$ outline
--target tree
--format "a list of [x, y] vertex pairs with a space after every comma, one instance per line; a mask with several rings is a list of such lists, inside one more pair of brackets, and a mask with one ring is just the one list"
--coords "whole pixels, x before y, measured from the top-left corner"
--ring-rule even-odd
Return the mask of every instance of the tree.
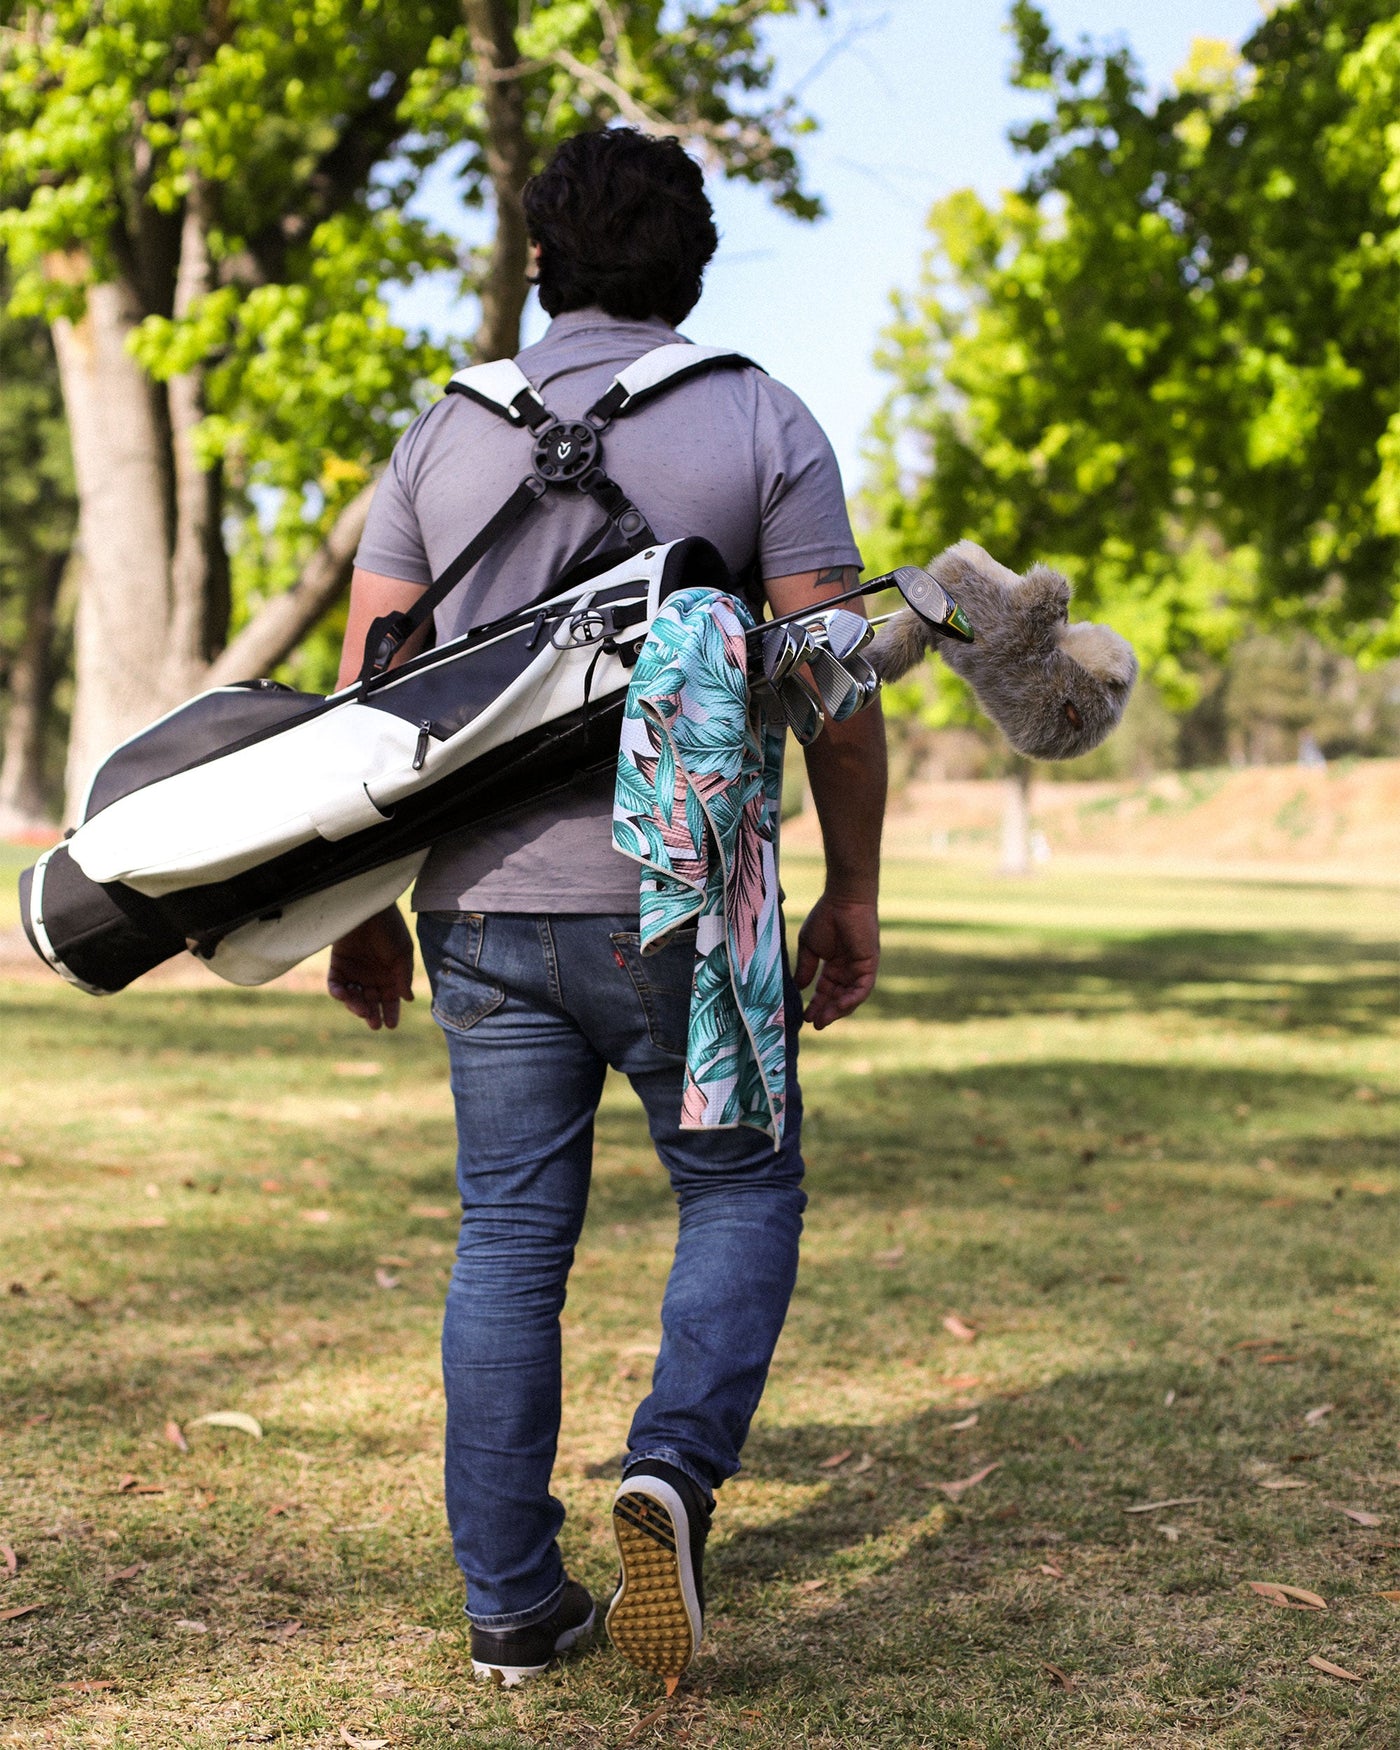
[[1016, 0], [1017, 85], [1046, 94], [1050, 115], [1014, 136], [1032, 163], [1025, 187], [991, 208], [967, 190], [933, 209], [931, 245], [915, 297], [898, 300], [881, 358], [895, 385], [873, 433], [873, 477], [867, 505], [883, 560], [917, 556], [969, 534], [1016, 568], [1037, 557], [1065, 566], [1081, 598], [1132, 637], [1155, 679], [1181, 704], [1193, 697], [1192, 652], [1221, 652], [1255, 614], [1297, 619], [1374, 658], [1400, 647], [1400, 275], [1400, 141], [1393, 120], [1400, 83], [1400, 28], [1389, 0], [1290, 0], [1274, 9], [1237, 55], [1222, 44], [1199, 44], [1173, 92], [1150, 100], [1128, 49], [1068, 51], [1055, 42], [1037, 6]]
[[[294, 647], [340, 592], [363, 524], [378, 463], [447, 360], [442, 349], [390, 322], [384, 288], [453, 266], [482, 301], [478, 358], [514, 352], [525, 291], [521, 186], [555, 140], [580, 127], [622, 118], [694, 139], [724, 173], [762, 183], [794, 214], [812, 216], [792, 142], [805, 122], [787, 99], [768, 97], [773, 71], [759, 34], [766, 17], [823, 0], [714, 0], [677, 10], [659, 0], [583, 5], [567, 0], [186, 0], [57, 0], [6, 9], [0, 47], [0, 235], [16, 273], [11, 309], [50, 322], [73, 450], [84, 566], [77, 615], [69, 799], [109, 747], [202, 684], [273, 666]], [[495, 212], [493, 248], [459, 262], [455, 241], [405, 213], [426, 169], [448, 151], [460, 153], [462, 200]], [[245, 622], [225, 649], [235, 601]]]
[[52, 347], [42, 322], [0, 318], [0, 545], [0, 668], [6, 700], [0, 755], [0, 830], [11, 832], [34, 827], [47, 817], [52, 803], [51, 701], [58, 673], [56, 611], [71, 552], [76, 511], [71, 464]]

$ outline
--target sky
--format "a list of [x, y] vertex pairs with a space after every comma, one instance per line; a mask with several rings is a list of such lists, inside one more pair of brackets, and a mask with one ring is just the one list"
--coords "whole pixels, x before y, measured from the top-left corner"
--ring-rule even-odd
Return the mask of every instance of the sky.
[[[805, 16], [775, 21], [768, 32], [782, 88], [796, 88], [821, 129], [801, 146], [808, 187], [822, 196], [829, 216], [807, 225], [775, 210], [760, 190], [715, 179], [710, 187], [722, 239], [701, 303], [682, 328], [689, 339], [741, 350], [802, 395], [832, 438], [848, 489], [860, 485], [862, 436], [887, 387], [871, 360], [894, 288], [913, 286], [924, 241], [923, 221], [933, 202], [966, 185], [991, 198], [1020, 181], [1018, 161], [1006, 142], [1007, 128], [1037, 113], [1034, 96], [1010, 88], [1006, 0], [834, 0], [827, 21]], [[1168, 85], [1197, 36], [1242, 40], [1261, 18], [1261, 0], [1046, 0], [1045, 10], [1061, 39], [1128, 40], [1153, 87]], [[415, 288], [396, 299], [396, 313], [441, 333], [470, 334], [474, 315], [439, 283]], [[463, 222], [445, 178], [424, 196], [424, 209], [455, 231]], [[537, 338], [548, 321], [531, 299], [524, 338]]]

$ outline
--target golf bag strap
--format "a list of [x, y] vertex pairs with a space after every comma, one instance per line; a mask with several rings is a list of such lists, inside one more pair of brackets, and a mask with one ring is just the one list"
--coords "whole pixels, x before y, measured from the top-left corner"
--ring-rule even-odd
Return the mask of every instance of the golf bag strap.
[[409, 610], [375, 618], [368, 630], [359, 681], [361, 685], [384, 673], [398, 650], [428, 619], [477, 561], [521, 520], [547, 488], [544, 481], [533, 474], [519, 484], [509, 498], [436, 579], [428, 587]]
[[663, 392], [688, 379], [722, 369], [761, 369], [745, 356], [724, 349], [699, 347], [688, 343], [669, 343], [643, 355], [617, 375], [605, 393], [584, 416], [596, 429], [603, 430], [614, 418], [625, 416]]
[[533, 386], [513, 359], [504, 359], [465, 369], [452, 377], [446, 386], [447, 392], [461, 394], [503, 417], [512, 424], [536, 430], [552, 421], [553, 417]]
[[[408, 610], [376, 618], [369, 627], [358, 681], [363, 687], [383, 675], [402, 646], [430, 617], [474, 565], [522, 519], [553, 482], [533, 471]], [[696, 347], [688, 343], [670, 343], [646, 353], [623, 370], [584, 417], [600, 433], [612, 422], [682, 381], [719, 369], [759, 368], [742, 355], [721, 349]], [[499, 360], [457, 372], [447, 385], [447, 392], [462, 394], [517, 427], [529, 428], [543, 444], [558, 422], [515, 360]], [[645, 516], [600, 466], [596, 464], [576, 480], [577, 487], [591, 497], [630, 546], [654, 544], [657, 539]]]

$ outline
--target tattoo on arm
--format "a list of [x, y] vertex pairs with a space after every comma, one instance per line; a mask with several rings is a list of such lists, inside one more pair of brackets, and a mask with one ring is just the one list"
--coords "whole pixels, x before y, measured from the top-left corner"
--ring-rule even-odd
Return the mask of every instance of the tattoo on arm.
[[819, 571], [815, 578], [814, 587], [819, 589], [831, 584], [842, 584], [845, 588], [853, 587], [858, 574], [855, 567], [845, 566], [832, 566]]

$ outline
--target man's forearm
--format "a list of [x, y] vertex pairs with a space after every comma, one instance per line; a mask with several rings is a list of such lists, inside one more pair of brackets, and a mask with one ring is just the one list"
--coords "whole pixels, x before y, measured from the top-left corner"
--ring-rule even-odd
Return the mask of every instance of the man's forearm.
[[878, 896], [880, 844], [887, 792], [887, 766], [883, 719], [878, 701], [844, 723], [828, 723], [819, 737], [805, 752], [807, 770], [824, 842], [826, 866], [826, 891], [831, 898], [874, 904]]

